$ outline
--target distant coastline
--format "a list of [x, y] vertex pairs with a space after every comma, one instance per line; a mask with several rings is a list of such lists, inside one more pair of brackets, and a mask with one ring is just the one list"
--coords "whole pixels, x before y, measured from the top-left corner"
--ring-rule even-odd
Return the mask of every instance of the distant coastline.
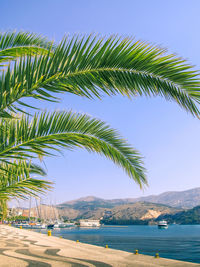
[[[57, 214], [56, 216], [61, 218], [66, 221], [71, 222], [79, 222], [79, 220], [84, 219], [101, 220], [102, 223], [106, 225], [154, 225], [160, 220], [165, 220], [170, 224], [195, 225], [200, 223], [200, 188], [195, 188], [190, 190], [179, 192], [166, 192], [156, 196], [151, 196], [143, 198], [133, 199], [117, 199], [107, 200], [91, 196], [63, 203], [55, 206], [49, 205], [40, 205], [39, 207], [41, 219], [46, 219], [44, 218], [53, 219], [51, 217]], [[19, 208], [15, 210], [17, 215], [29, 216], [29, 209]], [[37, 213], [37, 208], [32, 208], [30, 212], [31, 216], [35, 217]]]

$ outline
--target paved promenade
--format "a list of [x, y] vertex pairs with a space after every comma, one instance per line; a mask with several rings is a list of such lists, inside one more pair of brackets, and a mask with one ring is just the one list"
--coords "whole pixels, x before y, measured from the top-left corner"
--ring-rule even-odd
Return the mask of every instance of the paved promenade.
[[61, 267], [65, 266], [80, 267], [86, 267], [84, 266], [93, 267], [95, 266], [100, 267], [109, 267], [113, 266], [120, 267], [130, 266], [135, 267], [140, 267], [144, 266], [155, 267], [170, 266], [185, 267], [200, 266], [200, 264], [196, 264], [172, 260], [161, 258], [157, 259], [153, 257], [144, 255], [136, 255], [127, 252], [80, 243], [56, 237], [49, 237], [46, 235], [28, 230], [18, 229], [0, 224], [0, 266], [17, 267], [31, 266], [32, 267], [43, 267], [50, 266]]

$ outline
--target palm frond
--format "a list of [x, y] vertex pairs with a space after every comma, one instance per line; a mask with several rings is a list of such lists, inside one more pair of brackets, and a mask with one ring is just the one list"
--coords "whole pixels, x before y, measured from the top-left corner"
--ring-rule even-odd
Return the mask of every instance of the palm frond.
[[29, 56], [23, 57], [12, 67], [8, 67], [6, 71], [1, 74], [0, 79], [0, 111], [3, 112], [7, 108], [13, 111], [18, 111], [19, 105], [25, 105], [21, 98], [29, 96], [39, 99], [52, 101], [56, 100], [55, 93], [67, 92], [90, 98], [96, 97], [100, 98], [105, 94], [110, 95], [121, 94], [130, 97], [139, 95], [150, 96], [161, 96], [168, 100], [174, 100], [183, 108], [190, 112], [194, 115], [199, 116], [198, 105], [200, 101], [200, 84], [199, 73], [195, 71], [191, 65], [184, 60], [174, 55], [169, 55], [161, 48], [139, 41], [135, 41], [131, 39], [114, 37], [106, 38], [100, 38], [91, 36], [85, 37], [75, 36], [70, 39], [66, 38], [55, 48], [52, 54], [44, 54], [35, 57]]
[[72, 149], [77, 147], [80, 148], [84, 148], [91, 152], [96, 152], [105, 156], [124, 169], [128, 175], [132, 178], [142, 187], [142, 185], [147, 183], [142, 160], [138, 152], [129, 145], [118, 133], [103, 122], [97, 119], [94, 119], [88, 116], [70, 112], [59, 112], [47, 113], [46, 112], [35, 115], [31, 122], [29, 116], [24, 116], [19, 120], [1, 120], [0, 125], [0, 159], [3, 161], [7, 161], [12, 158], [27, 159], [36, 155], [51, 155], [51, 150], [59, 151], [60, 148]]
[[39, 176], [43, 176], [47, 173], [39, 166], [32, 164], [29, 162], [22, 160], [16, 161], [6, 163], [0, 163], [0, 200], [4, 200], [9, 199], [15, 197], [24, 199], [29, 196], [36, 196], [52, 188], [50, 182], [33, 177], [34, 174], [37, 174]]
[[9, 32], [0, 33], [0, 64], [10, 61], [22, 56], [27, 55], [33, 55], [43, 53], [43, 54], [47, 53], [47, 49], [51, 48], [52, 46], [52, 42], [47, 41], [47, 39], [39, 35], [28, 32], [23, 32], [7, 31]]

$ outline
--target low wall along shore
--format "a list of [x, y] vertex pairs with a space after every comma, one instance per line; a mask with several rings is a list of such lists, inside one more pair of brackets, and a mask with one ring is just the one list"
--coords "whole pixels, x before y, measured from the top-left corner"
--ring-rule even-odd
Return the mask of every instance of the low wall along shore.
[[184, 267], [191, 266], [200, 266], [199, 264], [184, 262], [162, 258], [158, 258], [139, 254], [130, 253], [118, 250], [110, 249], [109, 244], [105, 248], [73, 241], [57, 237], [47, 235], [28, 230], [20, 229], [5, 225], [0, 225], [0, 266], [9, 266], [18, 267], [28, 266], [32, 267], [47, 266], [56, 266], [60, 267], [65, 266], [75, 266], [79, 267], [84, 266], [92, 267], [94, 266], [101, 267], [120, 266], [118, 267], [131, 266], [147, 266], [151, 267], [173, 266]]

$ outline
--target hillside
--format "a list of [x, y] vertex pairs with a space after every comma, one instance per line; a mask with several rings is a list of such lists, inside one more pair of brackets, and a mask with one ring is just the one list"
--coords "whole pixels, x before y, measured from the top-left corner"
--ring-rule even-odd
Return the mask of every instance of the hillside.
[[189, 189], [191, 190], [181, 191], [177, 191], [165, 192], [161, 194], [157, 195], [152, 195], [145, 197], [136, 198], [114, 199], [108, 200], [99, 198], [92, 196], [87, 197], [78, 199], [76, 200], [65, 202], [56, 206], [62, 209], [65, 208], [80, 209], [88, 207], [90, 207], [90, 209], [101, 208], [113, 208], [116, 206], [134, 203], [137, 202], [148, 202], [167, 205], [172, 207], [185, 208], [192, 208], [196, 206], [200, 205], [200, 188]]
[[[78, 209], [68, 208], [56, 208], [51, 206], [45, 205], [38, 206], [38, 208], [32, 208], [30, 214], [31, 217], [38, 217], [38, 212], [40, 218], [45, 219], [52, 219], [54, 220], [60, 216], [68, 220], [89, 219], [101, 219], [102, 223], [107, 224], [116, 225], [141, 224], [154, 224], [161, 220], [165, 220], [170, 224], [174, 223], [179, 224], [200, 224], [200, 206], [195, 207], [191, 209], [184, 210], [179, 208], [175, 208], [165, 205], [146, 202], [136, 202], [136, 203], [121, 205], [116, 206], [110, 209], [108, 208], [97, 207], [92, 209], [85, 204], [85, 206], [80, 206], [83, 207]], [[21, 215], [25, 216], [29, 216], [29, 209], [16, 208], [15, 212], [21, 212]]]
[[81, 219], [103, 219], [103, 222], [107, 224], [127, 224], [140, 223], [146, 223], [150, 221], [154, 220], [158, 217], [163, 214], [171, 214], [180, 211], [180, 209], [173, 208], [165, 205], [144, 202], [140, 202], [122, 205], [117, 205], [112, 208], [102, 207], [99, 203], [98, 207], [93, 204], [92, 206], [90, 200], [88, 205], [87, 202], [82, 203], [81, 202], [77, 209], [77, 203], [73, 203], [73, 207], [58, 207], [59, 214], [66, 219], [76, 219], [74, 220]]
[[134, 200], [139, 201], [143, 201], [156, 203], [165, 204], [174, 207], [188, 208], [192, 208], [196, 206], [200, 205], [200, 188], [196, 188], [192, 189], [184, 191], [177, 191], [167, 192], [161, 193], [163, 194], [149, 196], [136, 199]]
[[[139, 198], [114, 199], [108, 200], [90, 196], [62, 203], [53, 208], [47, 205], [40, 206], [37, 210], [34, 207], [31, 212], [34, 214], [39, 212], [39, 217], [44, 218], [54, 218], [60, 216], [68, 220], [91, 219], [103, 219], [103, 222], [109, 224], [143, 224], [156, 222], [156, 220], [165, 219], [170, 222], [174, 222], [182, 224], [193, 223], [200, 223], [200, 216], [199, 212], [200, 208], [188, 209], [191, 207], [200, 205], [200, 188], [197, 188], [180, 192], [166, 192], [159, 195]], [[23, 212], [28, 214], [28, 210], [24, 210]]]
[[[56, 207], [58, 211], [57, 212], [62, 216], [67, 219], [71, 219], [90, 218], [98, 219], [105, 215], [103, 214], [112, 210], [116, 213], [116, 210], [120, 210], [119, 206], [124, 206], [124, 214], [126, 214], [125, 209], [129, 209], [129, 205], [139, 202], [151, 203], [165, 205], [180, 209], [188, 209], [200, 205], [200, 188], [195, 188], [189, 190], [177, 192], [165, 192], [161, 194], [157, 195], [153, 195], [145, 197], [136, 198], [114, 199], [108, 200], [99, 198], [92, 196], [85, 197], [70, 201], [65, 202], [58, 205]], [[40, 217], [44, 218], [49, 217], [55, 217], [55, 211], [56, 209], [48, 208], [48, 205], [43, 205], [45, 206], [39, 208]], [[21, 213], [28, 214], [28, 210], [24, 209]], [[33, 209], [32, 213], [35, 214], [37, 209]], [[140, 207], [143, 211], [144, 206]]]
[[99, 198], [92, 196], [85, 197], [78, 199], [62, 203], [57, 206], [59, 213], [63, 218], [77, 220], [82, 218], [87, 219], [98, 219], [103, 218], [105, 223], [148, 223], [157, 219], [164, 218], [168, 218], [171, 222], [175, 221], [175, 215], [177, 220], [177, 224], [179, 221], [178, 216], [187, 216], [187, 211], [183, 211], [183, 209], [188, 209], [200, 205], [200, 188], [196, 188], [188, 190], [178, 192], [174, 191], [170, 192], [165, 192], [161, 194], [157, 195], [153, 195], [145, 197], [136, 198], [114, 199], [108, 200]]
[[126, 200], [128, 199], [117, 199], [109, 200], [98, 198], [93, 196], [89, 196], [87, 197], [79, 198], [79, 199], [62, 203], [62, 204], [57, 205], [58, 208], [67, 208], [65, 207], [76, 209], [81, 209], [85, 207], [90, 207], [90, 209], [97, 208], [112, 208], [118, 205], [126, 204], [130, 202]]
[[178, 212], [174, 214], [163, 214], [157, 218], [159, 220], [164, 219], [168, 221], [169, 223], [184, 224], [200, 224], [200, 206], [198, 206], [188, 210]]
[[136, 203], [117, 206], [112, 209], [111, 210], [109, 215], [104, 215], [103, 223], [108, 224], [146, 224], [153, 223], [159, 216], [167, 214], [172, 214], [176, 213], [180, 211], [180, 209], [178, 209], [163, 205], [159, 204], [150, 203], [144, 202], [138, 202]]

